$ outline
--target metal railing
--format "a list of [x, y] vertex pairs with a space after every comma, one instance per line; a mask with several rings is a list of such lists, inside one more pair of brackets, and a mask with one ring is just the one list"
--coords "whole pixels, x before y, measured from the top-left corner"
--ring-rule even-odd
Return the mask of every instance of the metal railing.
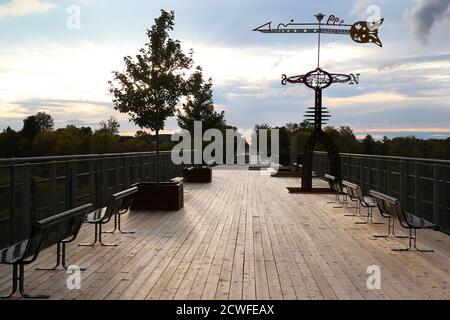
[[[360, 185], [366, 194], [371, 190], [379, 191], [399, 199], [406, 210], [443, 227], [446, 233], [450, 233], [450, 161], [442, 160], [421, 159], [397, 157], [367, 155], [357, 154], [341, 154], [342, 174], [343, 179]], [[327, 152], [314, 152], [314, 169], [320, 178], [327, 172], [329, 168]]]
[[[151, 152], [141, 153], [111, 154], [101, 155], [82, 155], [78, 156], [5, 159], [0, 159], [0, 248], [25, 238], [34, 222], [66, 210], [92, 202], [97, 207], [105, 206], [111, 195], [126, 188], [135, 183], [145, 181], [154, 181], [156, 170], [155, 153]], [[181, 167], [172, 164], [170, 152], [160, 152], [159, 176], [161, 181], [165, 181], [182, 174]]]

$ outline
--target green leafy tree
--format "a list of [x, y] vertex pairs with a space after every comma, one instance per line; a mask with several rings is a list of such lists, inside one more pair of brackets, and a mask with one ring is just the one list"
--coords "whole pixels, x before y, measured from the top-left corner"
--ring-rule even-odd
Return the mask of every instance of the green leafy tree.
[[23, 127], [21, 132], [22, 136], [29, 140], [31, 142], [33, 141], [36, 136], [36, 135], [40, 133], [40, 129], [39, 124], [35, 116], [30, 116], [23, 120]]
[[156, 138], [157, 163], [156, 168], [156, 181], [159, 182], [159, 132], [164, 129], [166, 119], [174, 115], [176, 111], [176, 105], [183, 94], [184, 76], [184, 71], [192, 66], [192, 50], [187, 55], [182, 51], [180, 42], [171, 38], [169, 32], [173, 30], [175, 16], [173, 11], [168, 12], [161, 9], [161, 16], [156, 18], [153, 26], [147, 31], [148, 41], [143, 49], [142, 47], [134, 59], [130, 56], [124, 57], [125, 68], [124, 72], [113, 71], [113, 79], [110, 83], [110, 92], [113, 97], [113, 102], [116, 110], [129, 115], [131, 121], [142, 129], [147, 128], [155, 132]]
[[183, 104], [183, 112], [178, 111], [178, 125], [183, 129], [188, 130], [192, 136], [194, 133], [194, 121], [201, 121], [203, 130], [202, 135], [209, 129], [223, 129], [226, 124], [224, 119], [225, 115], [225, 111], [219, 112], [215, 111], [214, 107], [212, 86], [213, 86], [211, 77], [206, 83], [203, 77], [203, 73], [201, 67], [197, 67], [195, 72], [191, 76], [186, 83], [185, 87], [187, 98], [187, 102]]
[[39, 130], [40, 133], [44, 132], [53, 131], [54, 129], [54, 121], [52, 117], [48, 114], [44, 112], [40, 112], [35, 115], [35, 116], [37, 124], [38, 124]]
[[19, 155], [20, 151], [20, 146], [21, 138], [20, 134], [15, 131], [9, 127], [7, 127], [0, 135], [0, 157], [10, 158], [11, 157], [15, 157]]
[[106, 121], [101, 121], [100, 124], [100, 129], [95, 132], [97, 133], [101, 133], [113, 135], [118, 135], [119, 133], [120, 125], [116, 118], [112, 116], [110, 116], [110, 118]]

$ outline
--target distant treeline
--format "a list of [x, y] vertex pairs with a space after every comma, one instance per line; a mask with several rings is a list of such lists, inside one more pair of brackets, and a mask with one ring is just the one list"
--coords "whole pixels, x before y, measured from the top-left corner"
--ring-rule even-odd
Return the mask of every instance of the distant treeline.
[[[54, 121], [50, 115], [41, 112], [25, 119], [22, 130], [16, 131], [8, 127], [0, 135], [0, 158], [40, 156], [52, 156], [86, 154], [98, 154], [128, 152], [139, 152], [154, 151], [156, 147], [156, 137], [143, 131], [136, 132], [135, 136], [119, 136], [120, 125], [113, 117], [101, 122], [96, 130], [89, 127], [78, 127], [70, 125], [65, 128], [54, 130]], [[336, 143], [341, 153], [353, 153], [421, 158], [444, 159], [450, 160], [450, 139], [431, 139], [425, 140], [412, 137], [406, 137], [390, 139], [385, 137], [381, 140], [376, 140], [368, 134], [363, 140], [358, 140], [349, 126], [343, 126], [338, 128], [330, 127], [323, 128]], [[312, 128], [304, 121], [303, 123], [289, 123], [282, 127], [277, 127], [280, 131], [280, 152], [288, 154], [292, 145], [292, 140], [297, 141], [298, 150], [300, 154]], [[176, 143], [170, 141], [170, 135], [160, 135], [160, 150], [171, 150]], [[259, 129], [272, 129], [269, 125], [264, 124], [255, 126], [255, 132]], [[319, 145], [317, 150], [325, 150]]]
[[[387, 136], [380, 140], [376, 140], [370, 134], [361, 140], [357, 139], [350, 127], [344, 126], [337, 128], [329, 126], [324, 128], [324, 131], [334, 140], [340, 153], [349, 153], [379, 155], [417, 158], [438, 159], [450, 160], [450, 138], [445, 139], [418, 139], [414, 136], [406, 137], [401, 137], [390, 139]], [[309, 136], [311, 128], [307, 122], [303, 122], [299, 124], [293, 123], [289, 123], [282, 127], [277, 127], [280, 131], [280, 152], [288, 153], [292, 144], [292, 139], [296, 140], [299, 153], [303, 153], [303, 147]], [[264, 124], [256, 126], [256, 130], [260, 128], [271, 129], [268, 125]], [[316, 150], [323, 151], [326, 149], [319, 145]]]
[[[98, 154], [128, 152], [135, 152], [154, 151], [156, 147], [156, 140], [154, 136], [142, 131], [138, 131], [134, 137], [130, 136], [119, 136], [119, 123], [112, 117], [106, 121], [101, 122], [98, 129], [94, 130], [89, 127], [77, 127], [69, 124], [66, 128], [54, 130], [54, 122], [50, 115], [43, 113], [38, 113], [37, 115], [29, 117], [25, 119], [23, 128], [18, 132], [8, 127], [0, 135], [0, 158], [43, 156], [75, 155], [80, 154]], [[170, 135], [160, 135], [160, 150], [171, 150], [175, 144], [170, 141]]]

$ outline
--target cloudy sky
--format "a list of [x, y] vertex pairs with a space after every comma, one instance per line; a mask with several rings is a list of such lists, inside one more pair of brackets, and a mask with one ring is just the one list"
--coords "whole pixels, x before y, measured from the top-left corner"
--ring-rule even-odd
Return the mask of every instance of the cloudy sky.
[[[0, 0], [0, 130], [8, 126], [21, 129], [23, 117], [45, 110], [54, 117], [58, 128], [68, 124], [97, 126], [99, 121], [113, 114], [120, 120], [123, 134], [132, 134], [138, 129], [128, 122], [127, 117], [114, 112], [107, 90], [112, 70], [122, 70], [122, 56], [133, 55], [146, 42], [145, 31], [159, 14], [159, 9], [176, 10], [176, 26], [173, 36], [181, 40], [184, 49], [194, 48], [195, 62], [203, 67], [206, 76], [213, 77], [216, 107], [226, 111], [227, 122], [244, 130], [251, 128], [257, 123], [266, 123], [275, 126], [291, 122], [300, 122], [305, 109], [313, 104], [313, 92], [299, 85], [280, 86], [281, 74], [295, 75], [306, 73], [316, 67], [316, 37], [312, 35], [269, 35], [250, 31], [267, 22], [312, 21], [317, 12], [338, 16], [350, 24], [359, 20], [366, 20], [378, 12], [385, 18], [381, 33], [383, 48], [372, 45], [355, 44], [348, 36], [335, 36], [327, 35], [323, 36], [322, 67], [330, 72], [343, 73], [361, 73], [359, 86], [337, 85], [326, 90], [324, 103], [332, 112], [331, 126], [350, 125], [360, 136], [369, 132], [376, 136], [416, 135], [422, 137], [450, 137], [450, 0], [371, 0], [263, 1], [151, 0]], [[167, 131], [176, 131], [176, 120], [170, 119], [167, 124]], [[79, 27], [74, 17], [79, 9], [80, 14]]]

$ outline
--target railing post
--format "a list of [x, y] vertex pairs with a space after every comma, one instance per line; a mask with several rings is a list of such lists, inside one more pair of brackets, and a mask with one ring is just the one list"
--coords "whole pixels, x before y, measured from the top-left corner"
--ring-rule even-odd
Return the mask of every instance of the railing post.
[[124, 181], [124, 189], [127, 189], [130, 184], [129, 179], [128, 162], [128, 158], [125, 156], [123, 159], [123, 163]]
[[440, 181], [439, 174], [439, 167], [436, 165], [434, 165], [433, 168], [433, 219], [434, 217], [433, 222], [436, 224], [441, 225], [440, 213], [439, 198], [439, 179]]
[[[116, 192], [120, 191], [120, 158], [118, 157], [114, 159], [115, 177], [115, 190]], [[123, 189], [126, 189], [125, 185], [124, 184]]]
[[387, 160], [386, 163], [386, 188], [385, 193], [390, 194], [390, 189], [391, 173], [391, 169], [390, 171], [391, 166], [390, 164], [390, 160]]
[[56, 216], [58, 208], [57, 187], [57, 166], [56, 162], [52, 162], [50, 166], [50, 189], [52, 194], [51, 195], [51, 200], [52, 214]]
[[11, 185], [10, 194], [10, 234], [9, 236], [10, 240], [10, 244], [14, 244], [15, 240], [16, 225], [15, 221], [16, 199], [16, 167], [13, 163], [10, 169], [10, 187]]
[[95, 187], [95, 162], [92, 160], [90, 160], [89, 163], [89, 173], [90, 171], [89, 178], [89, 188], [91, 203], [95, 204], [96, 205], [98, 204], [97, 199], [97, 191]]
[[444, 191], [443, 189], [445, 202], [444, 204], [443, 217], [443, 225], [445, 225], [445, 227], [450, 229], [448, 222], [450, 221], [450, 207], [449, 205], [450, 197], [448, 194], [448, 185], [450, 181], [449, 180], [450, 176], [449, 175], [449, 167], [444, 165], [443, 169], [445, 173], [444, 178], [443, 176], [444, 182]]
[[399, 186], [400, 190], [399, 189], [400, 198], [400, 202], [404, 204], [405, 206], [405, 195], [407, 192], [407, 167], [405, 161], [400, 161], [400, 182]]
[[377, 185], [376, 187], [377, 191], [382, 192], [382, 172], [381, 159], [377, 159]]
[[78, 173], [77, 175], [78, 167], [78, 162], [79, 161], [75, 160], [71, 162], [71, 179], [70, 177], [71, 183], [71, 205], [69, 209], [71, 209], [77, 206], [78, 198]]
[[140, 178], [140, 182], [144, 182], [145, 176], [145, 164], [144, 157], [142, 154], [140, 157], [141, 171]]
[[100, 179], [101, 183], [100, 184], [100, 191], [101, 189], [100, 196], [100, 200], [101, 206], [105, 206], [106, 205], [107, 197], [107, 178], [105, 172], [105, 165], [104, 160], [102, 157], [100, 160], [100, 169], [99, 167]]
[[361, 188], [364, 188], [364, 177], [363, 173], [364, 169], [363, 158], [360, 158], [358, 162], [359, 166], [359, 178], [358, 176], [359, 185], [363, 187]]
[[19, 224], [21, 227], [21, 238], [26, 237], [29, 232], [30, 224], [30, 194], [30, 167], [28, 163], [23, 166], [22, 188], [21, 205], [21, 215], [19, 220]]
[[413, 213], [418, 214], [419, 212], [419, 195], [420, 177], [420, 173], [419, 166], [417, 162], [414, 163], [415, 187], [415, 197], [414, 195], [415, 204], [414, 206], [415, 212]]

